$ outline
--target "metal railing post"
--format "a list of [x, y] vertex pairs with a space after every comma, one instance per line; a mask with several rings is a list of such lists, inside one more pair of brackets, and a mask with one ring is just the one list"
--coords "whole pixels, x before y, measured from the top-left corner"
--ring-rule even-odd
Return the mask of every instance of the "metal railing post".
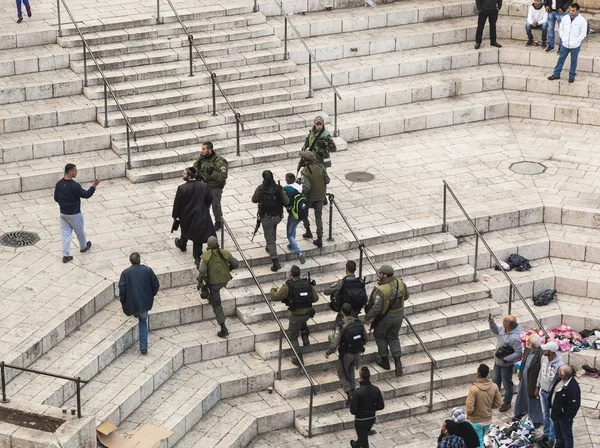
[[434, 368], [435, 366], [433, 362], [431, 362], [430, 377], [430, 387], [429, 408], [429, 413], [433, 412], [433, 398], [434, 386], [433, 388], [434, 380]]
[[160, 24], [160, 0], [157, 0], [157, 14], [156, 23], [159, 24]]
[[214, 72], [211, 74], [212, 86], [212, 102], [213, 108], [212, 115], [215, 116], [217, 115], [216, 106], [216, 75]]
[[288, 21], [287, 17], [288, 16], [284, 17], [284, 60], [288, 60]]
[[513, 291], [513, 287], [511, 283], [509, 286], [509, 295], [508, 310], [508, 314], [511, 315], [512, 313], [512, 305]]
[[87, 49], [85, 43], [83, 45], [83, 52], [84, 72], [84, 87], [88, 87], [87, 67]]
[[447, 191], [446, 184], [444, 181], [443, 198], [443, 221], [442, 232], [447, 232]]
[[81, 407], [81, 378], [77, 376], [76, 381], [76, 390], [77, 410], [77, 414], [78, 418], [82, 418]]
[[221, 238], [220, 243], [222, 249], [224, 246], [224, 236], [225, 230], [223, 225], [221, 225]]
[[309, 55], [309, 87], [308, 98], [312, 98], [313, 94], [312, 87], [312, 55]]
[[240, 154], [240, 113], [236, 113], [235, 115], [236, 121], [236, 154], [239, 158]]
[[0, 368], [1, 386], [2, 399], [2, 403], [8, 403], [9, 401], [6, 396], [6, 389], [5, 368], [5, 362], [1, 360], [0, 364]]
[[359, 278], [362, 278], [363, 264], [363, 245], [361, 244], [359, 244], [359, 250], [360, 254], [359, 259]]
[[337, 103], [338, 96], [334, 91], [334, 136], [337, 137], [339, 136], [338, 123], [338, 119], [337, 111], [338, 110]]
[[255, 13], [259, 11], [259, 9], [258, 5], [257, 0], [254, 0], [254, 3], [253, 12], [255, 12]]
[[329, 235], [328, 236], [328, 241], [332, 241], [334, 240], [333, 235], [333, 204], [334, 196], [333, 194], [329, 194], [329, 227], [328, 231]]
[[108, 105], [107, 86], [107, 81], [104, 81], [104, 106], [105, 124], [105, 128], [109, 127], [108, 118]]
[[63, 36], [62, 31], [61, 25], [60, 8], [60, 0], [57, 0], [57, 7], [58, 25], [58, 36], [61, 37]]
[[193, 45], [193, 35], [189, 35], [188, 37], [189, 47], [189, 60], [190, 72], [189, 77], [193, 77], [194, 76], [193, 71]]
[[127, 167], [130, 171], [131, 169], [131, 158], [130, 139], [130, 130], [128, 125], [126, 124], [127, 147]]
[[[479, 235], [478, 231], [477, 233], [476, 231], [475, 247], [474, 266], [473, 278], [473, 282], [476, 282], [477, 280], [478, 258], [479, 236]], [[475, 217], [475, 227], [477, 224], [477, 220]]]
[[281, 380], [282, 379], [282, 375], [281, 373], [282, 369], [282, 365], [283, 345], [283, 334], [281, 330], [279, 333], [279, 344], [278, 359], [278, 363], [277, 380]]
[[313, 410], [314, 389], [315, 388], [311, 386], [311, 390], [309, 402], [309, 420], [308, 437], [312, 439], [312, 430]]

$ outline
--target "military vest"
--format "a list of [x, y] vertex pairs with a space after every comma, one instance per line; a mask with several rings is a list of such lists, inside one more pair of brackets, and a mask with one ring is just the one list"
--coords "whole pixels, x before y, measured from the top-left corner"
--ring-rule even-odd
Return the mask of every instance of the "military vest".
[[[404, 285], [402, 281], [398, 279], [394, 279], [385, 283], [378, 284], [376, 288], [383, 294], [384, 298], [382, 308], [380, 314], [385, 314], [390, 306], [394, 307], [388, 312], [400, 312], [403, 310], [405, 297], [404, 296]], [[397, 292], [397, 300], [393, 300], [396, 298], [396, 290]], [[398, 292], [397, 289], [397, 284], [398, 286]]]
[[210, 285], [219, 284], [226, 284], [232, 277], [230, 273], [230, 266], [229, 262], [231, 255], [226, 249], [213, 249], [212, 250], [208, 250], [199, 257], [207, 264], [208, 277], [208, 281]]

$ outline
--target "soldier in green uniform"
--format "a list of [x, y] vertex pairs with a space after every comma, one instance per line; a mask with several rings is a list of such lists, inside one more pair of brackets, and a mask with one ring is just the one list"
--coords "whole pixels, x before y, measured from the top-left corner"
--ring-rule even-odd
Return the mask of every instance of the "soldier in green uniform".
[[227, 285], [228, 281], [232, 278], [230, 271], [239, 267], [239, 263], [237, 259], [232, 256], [229, 251], [219, 248], [218, 239], [214, 236], [210, 236], [207, 242], [207, 251], [202, 254], [200, 258], [199, 273], [197, 278], [198, 282], [197, 290], [200, 290], [204, 281], [208, 279], [209, 295], [208, 300], [212, 307], [218, 323], [222, 329], [216, 335], [223, 338], [229, 335], [228, 330], [225, 325], [225, 317], [221, 303], [220, 290]]
[[[311, 152], [301, 151], [302, 164], [301, 177], [302, 191], [306, 198], [308, 207], [314, 209], [316, 227], [317, 239], [312, 242], [316, 247], [322, 247], [323, 226], [322, 215], [326, 191], [326, 186], [331, 181], [324, 167], [315, 160], [315, 155]], [[306, 231], [302, 238], [308, 239], [313, 238], [308, 217], [303, 222]]]
[[402, 376], [401, 349], [399, 334], [403, 318], [404, 302], [407, 298], [407, 291], [404, 284], [401, 280], [394, 277], [394, 269], [388, 265], [383, 265], [379, 270], [378, 274], [379, 278], [377, 286], [373, 289], [366, 307], [365, 323], [373, 322], [371, 327], [374, 331], [374, 336], [378, 349], [378, 357], [377, 364], [388, 371], [390, 367], [388, 355], [388, 346], [394, 359], [396, 376]]
[[[273, 286], [270, 291], [272, 300], [285, 303], [288, 307], [289, 311], [288, 315], [289, 323], [286, 333], [302, 362], [303, 360], [298, 338], [303, 327], [305, 327], [308, 320], [314, 316], [314, 309], [312, 304], [319, 301], [318, 292], [309, 279], [304, 278], [300, 278], [300, 267], [293, 265], [290, 271], [290, 279], [285, 282], [280, 288]], [[294, 355], [290, 361], [297, 366], [301, 366], [299, 361]]]
[[226, 159], [218, 155], [214, 152], [212, 142], [208, 141], [202, 144], [202, 148], [198, 159], [193, 166], [198, 171], [198, 178], [207, 184], [213, 197], [212, 208], [213, 213], [215, 230], [220, 230], [222, 226], [222, 213], [221, 202], [223, 190], [228, 176], [228, 163]]
[[314, 120], [314, 125], [309, 132], [302, 149], [304, 151], [310, 151], [315, 155], [316, 161], [326, 168], [331, 168], [331, 162], [330, 153], [337, 150], [335, 143], [329, 132], [325, 129], [323, 117], [317, 116]]

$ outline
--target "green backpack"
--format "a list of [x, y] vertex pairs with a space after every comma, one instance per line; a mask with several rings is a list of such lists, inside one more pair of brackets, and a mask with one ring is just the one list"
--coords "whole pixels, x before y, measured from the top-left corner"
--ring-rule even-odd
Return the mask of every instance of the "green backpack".
[[303, 194], [297, 193], [294, 197], [290, 206], [290, 212], [294, 218], [294, 219], [299, 220], [305, 220], [308, 216], [308, 207], [306, 199]]

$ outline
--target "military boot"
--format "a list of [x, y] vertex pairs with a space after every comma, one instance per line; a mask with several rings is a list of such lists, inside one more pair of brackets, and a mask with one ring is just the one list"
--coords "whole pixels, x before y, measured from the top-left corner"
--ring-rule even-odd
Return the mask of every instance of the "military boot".
[[322, 248], [323, 246], [322, 237], [319, 237], [315, 240], [313, 240], [313, 244], [319, 248]]
[[271, 271], [276, 272], [280, 269], [281, 269], [281, 266], [278, 259], [272, 259], [272, 262]]
[[395, 376], [398, 377], [402, 376], [403, 374], [403, 369], [401, 360], [401, 356], [394, 356], [395, 370]]
[[310, 229], [311, 228], [307, 228], [305, 233], [301, 236], [305, 239], [312, 239], [313, 237], [313, 235]]
[[305, 331], [303, 330], [301, 331], [301, 335], [303, 346], [307, 346], [310, 345], [310, 341], [309, 336], [310, 332], [307, 327]]
[[224, 323], [222, 324], [221, 325], [221, 330], [217, 332], [217, 336], [222, 338], [226, 338], [229, 334], [228, 330], [225, 325]]
[[302, 354], [300, 352], [299, 354], [299, 358], [297, 358], [294, 356], [292, 356], [291, 361], [295, 366], [299, 367], [304, 363]]
[[353, 393], [352, 391], [348, 391], [347, 394], [347, 398], [345, 404], [346, 407], [349, 408], [351, 404]]
[[381, 359], [376, 361], [377, 365], [378, 365], [384, 369], [386, 370], [390, 370], [390, 365], [389, 361], [388, 356], [382, 356]]

